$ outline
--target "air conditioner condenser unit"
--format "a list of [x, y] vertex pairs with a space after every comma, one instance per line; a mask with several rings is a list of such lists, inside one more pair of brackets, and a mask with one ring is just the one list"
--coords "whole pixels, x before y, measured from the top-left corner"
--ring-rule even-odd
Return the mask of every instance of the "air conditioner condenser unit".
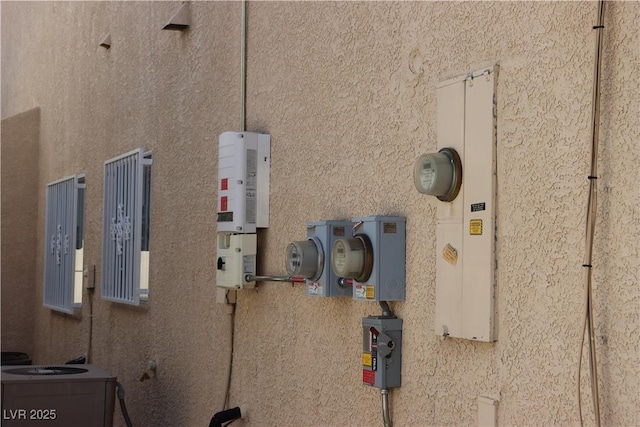
[[60, 427], [76, 426], [97, 427], [112, 427], [115, 399], [116, 377], [94, 365], [71, 365], [52, 366], [36, 365], [34, 366], [3, 366], [1, 374], [2, 400], [2, 426], [7, 427], [22, 427], [39, 426]]

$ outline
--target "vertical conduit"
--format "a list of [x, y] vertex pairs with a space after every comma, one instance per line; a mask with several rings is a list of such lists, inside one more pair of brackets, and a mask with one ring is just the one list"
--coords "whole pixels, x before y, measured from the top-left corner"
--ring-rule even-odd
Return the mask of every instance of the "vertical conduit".
[[600, 418], [595, 337], [593, 317], [592, 268], [593, 243], [595, 230], [597, 207], [597, 170], [599, 135], [600, 109], [600, 90], [601, 56], [603, 43], [602, 32], [604, 28], [604, 13], [605, 5], [604, 0], [600, 0], [598, 6], [598, 13], [597, 24], [592, 28], [596, 30], [595, 53], [595, 59], [593, 83], [591, 130], [591, 166], [588, 178], [589, 186], [585, 235], [585, 256], [583, 266], [586, 270], [585, 295], [585, 303], [583, 319], [581, 326], [581, 336], [578, 369], [578, 405], [581, 425], [583, 425], [583, 418], [581, 402], [581, 391], [580, 374], [583, 355], [583, 346], [586, 338], [589, 351], [589, 365], [595, 423], [597, 427], [600, 427]]
[[390, 417], [389, 394], [389, 390], [385, 388], [381, 390], [382, 403], [383, 419], [384, 427], [392, 427], [392, 425]]
[[[240, 93], [240, 131], [246, 131], [246, 77], [247, 73], [246, 66], [246, 23], [247, 19], [246, 8], [246, 0], [242, 0], [241, 5], [241, 60], [240, 64], [241, 68], [240, 72], [241, 76]], [[236, 292], [228, 289], [225, 296], [227, 312], [230, 316], [230, 344], [227, 376], [224, 395], [223, 408], [223, 413], [229, 406], [232, 375], [234, 346], [235, 324], [235, 302], [231, 303], [229, 300], [229, 292]], [[212, 418], [212, 423], [215, 421]]]
[[246, 0], [242, 0], [241, 25], [241, 123], [240, 130], [244, 132], [246, 129], [246, 83], [247, 69], [246, 65], [247, 59], [246, 46], [247, 38], [246, 34], [247, 30], [246, 25], [247, 18], [246, 13]]

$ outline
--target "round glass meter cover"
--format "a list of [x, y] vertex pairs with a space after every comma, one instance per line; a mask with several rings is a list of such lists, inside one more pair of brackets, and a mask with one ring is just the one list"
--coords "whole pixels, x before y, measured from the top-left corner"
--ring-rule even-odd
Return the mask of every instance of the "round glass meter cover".
[[346, 252], [346, 248], [344, 242], [338, 239], [335, 243], [335, 249], [333, 253], [333, 264], [338, 275], [344, 275], [346, 272], [347, 257]]
[[287, 269], [289, 275], [293, 275], [297, 273], [301, 264], [301, 255], [298, 250], [298, 246], [294, 243], [290, 243], [287, 247]]
[[449, 155], [441, 150], [440, 152], [421, 155], [416, 161], [414, 171], [414, 183], [418, 191], [424, 194], [434, 195], [440, 197], [447, 195], [451, 190], [453, 186], [455, 178], [454, 173], [454, 165]]
[[421, 160], [421, 164], [420, 173], [419, 177], [421, 186], [424, 189], [430, 189], [432, 186], [435, 179], [436, 172], [434, 168], [432, 168], [431, 163], [431, 159], [427, 157], [423, 157]]

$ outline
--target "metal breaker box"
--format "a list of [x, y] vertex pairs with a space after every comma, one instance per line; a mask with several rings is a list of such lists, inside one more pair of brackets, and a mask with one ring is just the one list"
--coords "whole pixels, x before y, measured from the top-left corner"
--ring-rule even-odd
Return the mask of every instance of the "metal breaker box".
[[363, 345], [362, 362], [363, 384], [383, 389], [401, 387], [402, 327], [403, 321], [395, 317], [379, 316], [370, 316], [362, 319]]
[[353, 219], [354, 225], [353, 236], [366, 235], [370, 241], [373, 254], [373, 264], [370, 277], [363, 282], [353, 281], [353, 298], [357, 300], [380, 301], [405, 301], [405, 248], [406, 218], [396, 216], [370, 216], [368, 217]]
[[344, 286], [339, 283], [339, 279], [333, 271], [331, 267], [331, 261], [330, 257], [332, 248], [334, 243], [337, 238], [350, 238], [352, 235], [352, 225], [351, 221], [339, 220], [323, 220], [325, 221], [311, 222], [307, 223], [307, 238], [312, 239], [320, 245], [319, 252], [321, 252], [322, 271], [320, 277], [316, 280], [306, 279], [306, 293], [310, 296], [333, 297], [352, 297], [352, 286]]

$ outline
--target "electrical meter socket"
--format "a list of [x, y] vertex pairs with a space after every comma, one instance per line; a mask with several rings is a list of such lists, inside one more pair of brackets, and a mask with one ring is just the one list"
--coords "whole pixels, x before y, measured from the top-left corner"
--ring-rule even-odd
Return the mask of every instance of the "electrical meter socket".
[[301, 277], [315, 281], [319, 279], [323, 271], [324, 263], [324, 254], [321, 243], [315, 238], [311, 238], [305, 241], [295, 241], [288, 244], [286, 252], [287, 271], [290, 276]]
[[306, 224], [307, 230], [307, 241], [293, 241], [287, 246], [286, 255], [287, 272], [291, 276], [305, 278], [307, 295], [325, 297], [352, 297], [352, 292], [351, 286], [343, 286], [339, 281], [340, 277], [336, 276], [331, 267], [330, 254], [326, 252], [331, 249], [335, 240], [352, 236], [352, 221], [338, 220], [324, 220], [316, 222], [310, 222]]
[[401, 387], [402, 326], [402, 320], [395, 317], [375, 316], [370, 316], [362, 319], [363, 346], [362, 361], [362, 376], [363, 384], [376, 387], [382, 389]]
[[405, 245], [406, 221], [405, 217], [387, 216], [371, 216], [353, 220], [353, 238], [338, 238], [332, 246], [331, 260], [333, 272], [336, 276], [353, 279], [352, 297], [357, 300], [382, 301], [405, 301]]
[[245, 288], [251, 288], [255, 287], [255, 281], [248, 282], [244, 279], [246, 275], [256, 276], [256, 264], [257, 242], [256, 234], [241, 234], [219, 233], [217, 237], [217, 248], [218, 252], [217, 263], [216, 286], [223, 288], [239, 290]]
[[414, 170], [414, 183], [417, 190], [422, 193], [436, 196], [439, 200], [449, 202], [455, 199], [459, 193], [462, 181], [462, 163], [460, 157], [455, 149], [451, 148], [444, 148], [436, 153], [423, 154], [416, 160]]

